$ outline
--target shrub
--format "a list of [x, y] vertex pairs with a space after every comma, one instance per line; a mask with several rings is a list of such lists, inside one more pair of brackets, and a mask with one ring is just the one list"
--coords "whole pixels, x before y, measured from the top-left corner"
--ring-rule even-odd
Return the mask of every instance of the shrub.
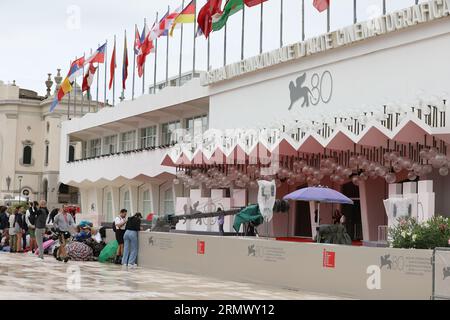
[[450, 222], [449, 218], [438, 216], [420, 224], [413, 218], [400, 218], [398, 221], [398, 225], [389, 229], [390, 241], [391, 247], [398, 248], [432, 249], [439, 247], [449, 247], [450, 231]]

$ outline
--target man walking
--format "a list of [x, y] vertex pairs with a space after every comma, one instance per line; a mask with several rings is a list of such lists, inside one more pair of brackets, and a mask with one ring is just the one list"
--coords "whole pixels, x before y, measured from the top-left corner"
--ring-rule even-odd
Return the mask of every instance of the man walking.
[[39, 209], [39, 205], [37, 201], [33, 201], [35, 202], [30, 202], [30, 206], [26, 213], [25, 219], [30, 237], [30, 249], [32, 253], [34, 253], [37, 246], [36, 243], [35, 227], [37, 212]]
[[43, 239], [44, 233], [45, 235], [46, 224], [48, 213], [47, 205], [45, 200], [41, 200], [39, 204], [39, 209], [37, 210], [35, 224], [35, 232], [36, 240], [38, 247], [39, 251], [39, 255], [40, 261], [44, 259]]
[[69, 214], [67, 210], [63, 210], [55, 216], [53, 225], [56, 230], [60, 233], [59, 239], [60, 245], [57, 257], [58, 260], [66, 262], [68, 261], [68, 259], [65, 246], [66, 246], [66, 241], [70, 238], [70, 234], [73, 233], [75, 227], [75, 223], [71, 214]]

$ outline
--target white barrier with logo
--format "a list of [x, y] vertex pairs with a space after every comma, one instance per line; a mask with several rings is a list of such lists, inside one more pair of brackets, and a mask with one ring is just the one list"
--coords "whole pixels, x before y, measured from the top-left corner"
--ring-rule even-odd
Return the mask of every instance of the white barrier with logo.
[[287, 242], [253, 238], [204, 236], [166, 233], [140, 232], [138, 264], [142, 267], [158, 269], [176, 272], [201, 275], [223, 279], [261, 284], [265, 285], [353, 298], [368, 299], [430, 299], [432, 295], [432, 267], [431, 260], [433, 251], [383, 248], [354, 247], [350, 246]]

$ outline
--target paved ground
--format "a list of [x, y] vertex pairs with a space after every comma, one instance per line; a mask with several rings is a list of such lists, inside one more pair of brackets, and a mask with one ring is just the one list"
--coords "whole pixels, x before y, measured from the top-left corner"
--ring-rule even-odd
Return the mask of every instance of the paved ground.
[[184, 299], [188, 300], [199, 299], [216, 299], [220, 300], [239, 299], [254, 299], [258, 300], [271, 299], [287, 299], [300, 300], [323, 299], [338, 299], [335, 297], [330, 297], [322, 295], [261, 286], [252, 284], [218, 280], [205, 277], [147, 269], [124, 270], [119, 266], [94, 262], [70, 262], [66, 264], [57, 261], [52, 257], [46, 257], [45, 261], [41, 262], [36, 258], [28, 254], [18, 254], [0, 253], [0, 300], [21, 299], [53, 299], [57, 300], [74, 299], [112, 299], [116, 300], [131, 299]]

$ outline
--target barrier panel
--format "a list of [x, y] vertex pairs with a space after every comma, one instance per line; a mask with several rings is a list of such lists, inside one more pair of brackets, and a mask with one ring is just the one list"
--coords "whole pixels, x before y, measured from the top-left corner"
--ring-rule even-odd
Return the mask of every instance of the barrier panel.
[[450, 248], [436, 248], [433, 253], [433, 260], [432, 258], [433, 266], [433, 291], [432, 298], [436, 300], [450, 300]]
[[[282, 288], [327, 294], [336, 296], [363, 299], [430, 299], [432, 295], [432, 250], [418, 250], [348, 246], [311, 243], [299, 243], [269, 240], [260, 238], [224, 237], [169, 233], [141, 232], [139, 238], [139, 250], [138, 265], [142, 267], [190, 274], [194, 274], [221, 279], [253, 283]], [[107, 238], [112, 238], [110, 233]]]

